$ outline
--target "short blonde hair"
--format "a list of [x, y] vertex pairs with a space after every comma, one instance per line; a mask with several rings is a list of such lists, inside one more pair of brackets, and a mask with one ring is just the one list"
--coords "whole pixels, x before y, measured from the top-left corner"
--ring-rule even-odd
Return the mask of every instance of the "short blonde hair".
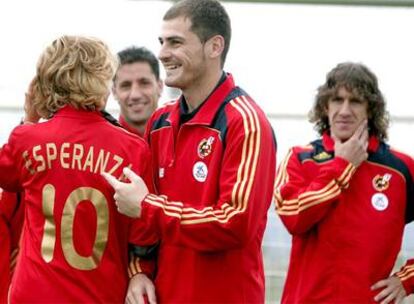
[[110, 91], [111, 81], [116, 71], [118, 63], [117, 59], [111, 52], [106, 44], [100, 40], [95, 38], [76, 36], [63, 36], [53, 41], [40, 56], [37, 66], [37, 71], [33, 86], [33, 107], [42, 118], [49, 118], [58, 110], [67, 104], [79, 109], [89, 110], [93, 111], [101, 108], [105, 103]]

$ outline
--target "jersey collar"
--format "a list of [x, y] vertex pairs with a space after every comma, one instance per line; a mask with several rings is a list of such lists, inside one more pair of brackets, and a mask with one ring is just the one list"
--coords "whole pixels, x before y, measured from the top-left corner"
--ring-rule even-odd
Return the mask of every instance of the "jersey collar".
[[58, 110], [53, 116], [54, 117], [68, 117], [80, 119], [86, 119], [99, 121], [100, 120], [104, 120], [100, 111], [96, 110], [94, 111], [82, 109], [77, 109], [70, 105], [65, 105], [65, 106]]
[[[227, 73], [225, 80], [221, 84], [217, 86], [209, 96], [201, 105], [197, 110], [197, 113], [185, 124], [197, 124], [210, 125], [212, 122], [219, 108], [222, 104], [227, 95], [230, 93], [235, 86], [233, 78], [231, 74]], [[180, 120], [180, 102], [183, 102], [183, 96], [181, 96], [176, 104], [174, 109], [171, 114], [169, 119], [170, 121], [179, 122]]]

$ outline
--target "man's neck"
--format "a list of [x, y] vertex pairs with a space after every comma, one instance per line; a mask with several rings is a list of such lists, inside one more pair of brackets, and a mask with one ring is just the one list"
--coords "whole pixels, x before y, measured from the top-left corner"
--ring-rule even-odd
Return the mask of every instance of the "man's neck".
[[145, 123], [144, 125], [142, 124], [136, 125], [138, 124], [133, 124], [135, 125], [130, 125], [141, 135], [143, 135], [145, 131]]
[[146, 125], [145, 124], [141, 124], [135, 123], [126, 119], [125, 116], [123, 116], [121, 115], [122, 118], [127, 125], [130, 130], [130, 131], [134, 131], [134, 133], [137, 133], [142, 136], [144, 134]]
[[223, 72], [222, 69], [216, 73], [213, 74], [209, 77], [204, 78], [197, 83], [196, 83], [191, 87], [187, 89], [182, 91], [186, 101], [188, 108], [189, 112], [191, 112], [197, 108], [202, 104], [215, 88], [221, 77]]

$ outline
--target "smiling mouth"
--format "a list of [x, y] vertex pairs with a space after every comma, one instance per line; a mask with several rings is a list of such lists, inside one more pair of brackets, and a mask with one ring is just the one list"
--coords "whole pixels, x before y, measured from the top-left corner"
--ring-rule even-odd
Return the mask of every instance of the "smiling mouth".
[[169, 71], [170, 70], [175, 70], [180, 66], [177, 64], [164, 64], [164, 66], [165, 70]]
[[139, 110], [145, 107], [149, 102], [143, 101], [139, 101], [141, 102], [133, 102], [128, 104], [127, 107], [134, 110]]

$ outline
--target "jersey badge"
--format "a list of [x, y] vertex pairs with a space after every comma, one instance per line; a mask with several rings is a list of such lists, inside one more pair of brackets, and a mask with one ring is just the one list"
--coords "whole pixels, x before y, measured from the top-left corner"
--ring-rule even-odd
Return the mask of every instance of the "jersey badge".
[[332, 158], [332, 155], [324, 151], [314, 156], [313, 157], [314, 160], [318, 161], [322, 161]]
[[204, 158], [208, 156], [212, 151], [212, 145], [214, 141], [214, 137], [212, 136], [211, 136], [207, 139], [202, 139], [198, 146], [198, 156], [203, 159]]
[[193, 167], [193, 177], [199, 182], [205, 182], [206, 179], [208, 174], [208, 170], [207, 165], [203, 162], [199, 161], [195, 163]]
[[386, 195], [382, 193], [376, 193], [372, 196], [371, 200], [372, 206], [378, 211], [383, 211], [388, 208], [389, 203], [388, 199]]
[[391, 174], [387, 173], [382, 176], [381, 175], [377, 175], [373, 178], [372, 183], [375, 190], [381, 192], [386, 190], [389, 186], [390, 180], [392, 176]]

